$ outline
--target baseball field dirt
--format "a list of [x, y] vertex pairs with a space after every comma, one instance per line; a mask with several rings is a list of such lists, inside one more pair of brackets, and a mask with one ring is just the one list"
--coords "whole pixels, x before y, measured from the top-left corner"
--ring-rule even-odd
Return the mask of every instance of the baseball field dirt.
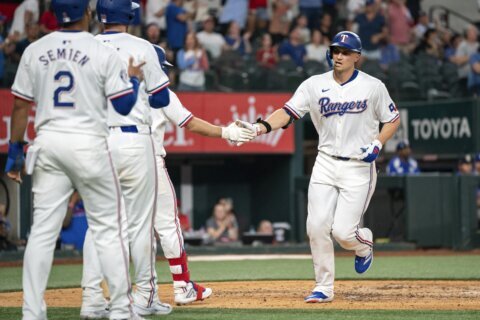
[[[440, 281], [410, 280], [375, 280], [345, 281], [338, 280], [336, 284], [335, 300], [331, 303], [319, 304], [307, 304], [303, 302], [303, 297], [307, 295], [312, 288], [312, 281], [246, 281], [224, 282], [207, 282], [203, 284], [212, 288], [214, 293], [211, 298], [182, 308], [235, 308], [264, 309], [268, 308], [309, 309], [315, 308], [332, 309], [421, 310], [480, 310], [480, 281]], [[81, 291], [79, 287], [69, 289], [57, 289], [47, 290], [46, 300], [48, 307], [80, 307], [81, 301]], [[22, 302], [22, 292], [17, 292], [0, 293], [0, 307], [20, 307]], [[162, 284], [159, 289], [161, 301], [173, 304], [172, 288], [170, 284]]]

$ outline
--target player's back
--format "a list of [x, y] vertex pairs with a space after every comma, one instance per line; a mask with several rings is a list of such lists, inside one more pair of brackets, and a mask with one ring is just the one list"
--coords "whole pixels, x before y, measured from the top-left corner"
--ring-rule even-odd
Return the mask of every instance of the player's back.
[[92, 35], [86, 32], [66, 31], [57, 31], [44, 37], [27, 47], [21, 61], [12, 90], [15, 96], [36, 102], [35, 128], [37, 132], [41, 130], [48, 130], [106, 136], [108, 135], [108, 129], [106, 123], [106, 94], [112, 98], [131, 91], [131, 85], [128, 80], [126, 69], [121, 63], [114, 50], [107, 48], [94, 39]]
[[123, 116], [117, 113], [110, 107], [108, 113], [108, 126], [140, 125], [138, 124], [151, 125], [150, 107], [148, 99], [148, 94], [165, 87], [169, 84], [168, 78], [162, 70], [152, 44], [145, 40], [129, 34], [120, 32], [107, 32], [94, 37], [106, 46], [113, 48], [120, 56], [124, 63], [128, 63], [130, 57], [134, 58], [135, 64], [143, 61], [147, 63], [143, 69], [144, 73], [144, 80], [140, 84], [137, 101], [131, 112], [127, 116]]

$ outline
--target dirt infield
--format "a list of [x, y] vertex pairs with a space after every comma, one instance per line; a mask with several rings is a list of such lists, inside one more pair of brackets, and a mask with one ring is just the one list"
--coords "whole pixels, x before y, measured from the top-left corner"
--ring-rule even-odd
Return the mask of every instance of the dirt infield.
[[[303, 298], [312, 288], [312, 281], [259, 281], [219, 282], [203, 283], [213, 289], [213, 294], [211, 298], [185, 307], [192, 308], [273, 308], [306, 309], [318, 308], [325, 309], [377, 309], [458, 310], [480, 310], [480, 281], [413, 281], [409, 280], [401, 281], [366, 281], [336, 281], [335, 299], [332, 303], [320, 304], [307, 304], [303, 302]], [[53, 307], [79, 307], [81, 303], [81, 289], [66, 289], [48, 290], [46, 294], [47, 305]], [[0, 307], [20, 307], [22, 302], [22, 292], [11, 292], [9, 293], [0, 293]], [[164, 284], [160, 286], [160, 297], [162, 301], [173, 304], [173, 294], [171, 285]]]

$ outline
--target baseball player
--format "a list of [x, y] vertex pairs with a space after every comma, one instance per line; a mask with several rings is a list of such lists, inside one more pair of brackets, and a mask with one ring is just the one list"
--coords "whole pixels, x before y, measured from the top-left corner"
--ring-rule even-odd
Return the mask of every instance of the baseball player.
[[[152, 110], [153, 123], [152, 132], [155, 145], [157, 165], [158, 169], [157, 174], [158, 185], [157, 198], [157, 213], [155, 219], [155, 229], [159, 236], [164, 255], [168, 260], [173, 279], [174, 299], [176, 304], [181, 305], [208, 298], [212, 293], [211, 288], [205, 288], [190, 280], [187, 257], [177, 210], [177, 201], [173, 185], [169, 177], [164, 158], [166, 154], [164, 146], [164, 136], [167, 122], [186, 128], [190, 131], [204, 136], [219, 137], [232, 140], [227, 133], [229, 130], [238, 129], [233, 124], [225, 128], [213, 125], [208, 122], [196, 117], [182, 105], [176, 94], [170, 91], [170, 104], [165, 108]], [[172, 66], [166, 60], [165, 53], [161, 47], [155, 46], [160, 61], [163, 67]], [[247, 130], [241, 133], [247, 140], [254, 139], [253, 131]]]
[[119, 223], [125, 214], [121, 211], [117, 176], [113, 166], [107, 144], [108, 128], [106, 123], [108, 99], [116, 111], [124, 115], [129, 113], [137, 98], [141, 66], [129, 65], [128, 72], [133, 78], [128, 78], [126, 66], [114, 50], [106, 48], [87, 32], [91, 14], [87, 0], [52, 0], [52, 6], [61, 30], [50, 34], [31, 44], [25, 51], [21, 59], [12, 90], [15, 97], [11, 123], [11, 138], [5, 172], [11, 178], [21, 183], [20, 171], [23, 165], [23, 139], [27, 123], [28, 112], [32, 103], [36, 104], [35, 128], [37, 135], [33, 144], [29, 149], [27, 159], [35, 161], [33, 169], [34, 220], [25, 253], [23, 272], [23, 320], [47, 320], [44, 295], [51, 266], [56, 241], [60, 232], [70, 197], [74, 189], [78, 190], [84, 202], [95, 246], [100, 258], [99, 263], [106, 277], [111, 295], [111, 308], [110, 319], [138, 319], [131, 313], [131, 286], [129, 276], [128, 245]]
[[[364, 273], [370, 268], [373, 258], [373, 235], [369, 229], [359, 227], [362, 217], [367, 208], [376, 184], [375, 160], [386, 141], [391, 138], [400, 124], [399, 113], [382, 82], [356, 69], [354, 65], [359, 60], [362, 48], [360, 37], [352, 32], [344, 31], [339, 33], [333, 38], [328, 55], [333, 61], [333, 70], [319, 75], [313, 76], [303, 82], [283, 108], [275, 111], [266, 121], [259, 119], [255, 125], [240, 121], [236, 123], [253, 129], [259, 135], [287, 126], [293, 121], [302, 117], [309, 111], [319, 137], [318, 154], [309, 183], [307, 229], [313, 258], [316, 286], [305, 301], [311, 303], [332, 301], [334, 297], [334, 253], [332, 237], [345, 249], [355, 251], [355, 269], [357, 273]], [[379, 132], [380, 122], [383, 126]]]
[[[109, 145], [112, 151], [113, 161], [118, 173], [128, 218], [123, 223], [128, 232], [132, 259], [135, 270], [136, 288], [134, 310], [140, 315], [168, 315], [172, 309], [170, 305], [160, 302], [157, 291], [155, 266], [156, 246], [154, 227], [155, 211], [164, 204], [156, 198], [158, 186], [154, 143], [151, 136], [151, 115], [150, 106], [157, 108], [166, 107], [169, 103], [171, 94], [167, 88], [169, 81], [161, 66], [155, 49], [149, 42], [126, 33], [129, 24], [133, 17], [133, 10], [139, 6], [130, 0], [98, 0], [97, 5], [98, 20], [104, 24], [105, 32], [95, 37], [108, 46], [113, 47], [126, 62], [131, 56], [146, 62], [145, 71], [145, 81], [140, 84], [139, 97], [131, 113], [127, 116], [119, 116], [111, 112], [108, 115], [108, 124], [110, 128]], [[87, 234], [84, 252], [84, 270], [82, 282], [83, 298], [81, 318], [103, 318], [106, 314], [102, 291], [100, 286], [102, 275], [97, 263], [94, 247], [89, 244], [91, 237]], [[252, 137], [251, 133], [241, 140], [241, 134], [250, 132], [234, 125], [225, 129], [225, 138], [235, 141], [247, 141], [247, 138]]]

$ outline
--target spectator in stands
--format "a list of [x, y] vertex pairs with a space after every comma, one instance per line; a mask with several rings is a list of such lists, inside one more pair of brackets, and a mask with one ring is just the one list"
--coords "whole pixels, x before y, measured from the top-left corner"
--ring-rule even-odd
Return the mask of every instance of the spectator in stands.
[[308, 28], [312, 29], [318, 27], [318, 21], [319, 21], [322, 14], [322, 0], [298, 0], [298, 3], [300, 14], [305, 16], [307, 20], [308, 26]]
[[358, 34], [362, 40], [362, 53], [358, 65], [360, 66], [366, 60], [375, 60], [377, 61], [381, 59], [381, 51], [380, 44], [388, 35], [388, 31], [385, 23], [385, 19], [379, 12], [378, 7], [374, 0], [366, 0], [365, 12], [360, 14], [354, 20], [358, 30]]
[[457, 174], [460, 175], [469, 175], [473, 173], [473, 162], [472, 157], [470, 154], [466, 154], [460, 159], [458, 163]]
[[235, 21], [240, 30], [245, 29], [248, 12], [248, 0], [226, 0], [226, 1], [219, 19], [219, 23], [230, 28], [231, 22]]
[[26, 25], [32, 23], [38, 23], [39, 17], [39, 5], [38, 0], [24, 0], [15, 10], [12, 24], [10, 30], [8, 38], [9, 41], [16, 42], [26, 37]]
[[172, 0], [167, 7], [166, 12], [167, 40], [168, 46], [176, 53], [182, 48], [185, 42], [187, 31], [187, 22], [192, 19], [192, 15], [183, 8], [183, 4], [184, 0]]
[[415, 49], [413, 54], [425, 54], [434, 57], [440, 61], [443, 57], [443, 51], [441, 47], [437, 31], [436, 29], [428, 29], [424, 34], [423, 39]]
[[[365, 3], [365, 0], [347, 0], [346, 6], [347, 16], [347, 29], [351, 29], [351, 24], [357, 15], [358, 15], [363, 11]], [[334, 37], [329, 38], [330, 39]]]
[[462, 41], [462, 37], [461, 35], [456, 33], [454, 34], [448, 30], [446, 30], [443, 34], [443, 42], [444, 46], [443, 48], [445, 61], [448, 61], [454, 63], [456, 52], [457, 49]]
[[200, 29], [204, 21], [209, 17], [217, 17], [222, 8], [222, 0], [196, 0], [195, 3], [192, 1], [185, 3], [190, 5], [188, 11], [192, 11], [196, 8], [196, 13], [194, 21], [194, 30], [197, 31]]
[[162, 33], [166, 30], [166, 20], [165, 16], [167, 7], [169, 3], [169, 0], [147, 0], [145, 12], [145, 23], [147, 26], [151, 24], [156, 24]]
[[189, 32], [185, 41], [185, 47], [177, 53], [177, 64], [180, 71], [179, 85], [178, 90], [181, 91], [205, 91], [205, 71], [209, 69], [209, 64], [207, 55], [204, 49], [200, 45], [194, 32]]
[[21, 40], [16, 44], [15, 53], [15, 61], [19, 62], [22, 55], [25, 50], [28, 46], [39, 38], [39, 25], [36, 23], [31, 22], [33, 23], [28, 23], [26, 27], [27, 37]]
[[475, 164], [474, 169], [476, 175], [480, 175], [480, 153], [477, 153], [475, 156], [475, 162], [474, 160]]
[[417, 43], [419, 43], [424, 37], [425, 32], [429, 29], [435, 28], [434, 24], [430, 23], [429, 18], [426, 12], [422, 10], [418, 13], [418, 21], [413, 30], [415, 37]]
[[44, 11], [40, 18], [40, 22], [39, 22], [42, 35], [48, 34], [59, 29], [57, 21], [52, 9], [51, 4], [48, 7], [48, 9]]
[[328, 51], [328, 46], [325, 42], [322, 33], [318, 30], [314, 30], [312, 34], [312, 42], [306, 45], [306, 60], [315, 61], [322, 63], [327, 67], [326, 54], [327, 49]]
[[290, 60], [294, 61], [297, 66], [302, 67], [307, 53], [305, 46], [301, 41], [299, 28], [294, 28], [291, 32], [288, 40], [285, 40], [279, 47], [278, 52], [281, 59], [286, 60], [290, 59]]
[[67, 213], [63, 222], [63, 226], [60, 235], [60, 240], [62, 245], [71, 245], [77, 250], [82, 251], [88, 225], [84, 207], [83, 202], [79, 196], [78, 192], [74, 192], [70, 199], [67, 210]]
[[206, 224], [207, 232], [212, 239], [217, 242], [230, 242], [238, 240], [238, 225], [235, 216], [232, 214], [227, 212], [225, 205], [218, 203], [214, 206], [212, 217], [207, 220]]
[[259, 224], [257, 229], [257, 233], [267, 235], [273, 235], [274, 230], [273, 229], [272, 223], [268, 220], [261, 220]]
[[480, 46], [478, 50], [478, 51], [471, 56], [470, 59], [469, 63], [470, 67], [468, 79], [468, 88], [472, 94], [476, 97], [480, 97]]
[[271, 35], [265, 32], [262, 37], [261, 48], [257, 51], [256, 56], [256, 60], [259, 65], [266, 68], [271, 69], [277, 64], [278, 58], [277, 49], [273, 45]]
[[309, 28], [308, 27], [308, 23], [307, 16], [303, 14], [300, 14], [296, 19], [294, 28], [298, 28], [300, 34], [300, 38], [303, 44], [306, 44], [310, 42], [311, 37], [311, 33]]
[[268, 25], [269, 19], [267, 7], [267, 0], [249, 0], [249, 8], [247, 22], [247, 31], [251, 33], [252, 35], [256, 35], [259, 30], [261, 34], [265, 33], [266, 29]]
[[241, 30], [239, 26], [236, 21], [231, 21], [228, 28], [228, 32], [225, 38], [226, 44], [228, 49], [238, 52], [242, 56], [252, 53], [252, 49], [250, 41], [251, 34], [248, 31], [241, 35]]
[[390, 0], [387, 11], [387, 20], [389, 32], [390, 39], [391, 43], [395, 44], [401, 51], [407, 54], [413, 49], [414, 43], [410, 40], [412, 40], [412, 30], [413, 20], [411, 14], [409, 10], [405, 5], [405, 0]]
[[293, 8], [294, 4], [292, 0], [273, 0], [270, 2], [271, 6], [271, 16], [269, 28], [268, 30], [272, 37], [273, 42], [275, 45], [280, 43], [287, 37], [290, 28], [291, 18], [291, 9]]
[[221, 55], [222, 51], [226, 49], [227, 44], [224, 38], [220, 33], [214, 32], [215, 26], [215, 21], [212, 16], [208, 16], [203, 23], [203, 31], [197, 33], [197, 37], [200, 43], [210, 54], [213, 59], [217, 59]]
[[145, 29], [145, 34], [146, 40], [153, 44], [157, 44], [157, 46], [160, 42], [160, 40], [161, 32], [159, 26], [155, 23], [151, 23], [147, 25]]
[[417, 161], [411, 156], [411, 149], [407, 142], [402, 141], [397, 144], [396, 151], [396, 156], [392, 158], [389, 162], [387, 169], [387, 174], [392, 175], [418, 174], [420, 172]]
[[459, 66], [458, 73], [459, 79], [464, 88], [467, 86], [467, 80], [470, 69], [469, 61], [471, 56], [476, 53], [479, 47], [478, 36], [478, 32], [477, 28], [473, 25], [469, 25], [464, 33], [466, 33], [465, 38], [459, 45], [457, 49], [454, 57], [450, 60]]
[[329, 42], [334, 36], [336, 34], [336, 30], [334, 28], [333, 22], [332, 15], [328, 14], [329, 13], [324, 13], [321, 19], [319, 29], [322, 34], [324, 39]]
[[400, 52], [397, 47], [393, 44], [389, 42], [388, 37], [387, 35], [387, 38], [383, 39], [380, 43], [381, 51], [381, 57], [379, 62], [382, 69], [387, 70], [390, 65], [400, 61]]

